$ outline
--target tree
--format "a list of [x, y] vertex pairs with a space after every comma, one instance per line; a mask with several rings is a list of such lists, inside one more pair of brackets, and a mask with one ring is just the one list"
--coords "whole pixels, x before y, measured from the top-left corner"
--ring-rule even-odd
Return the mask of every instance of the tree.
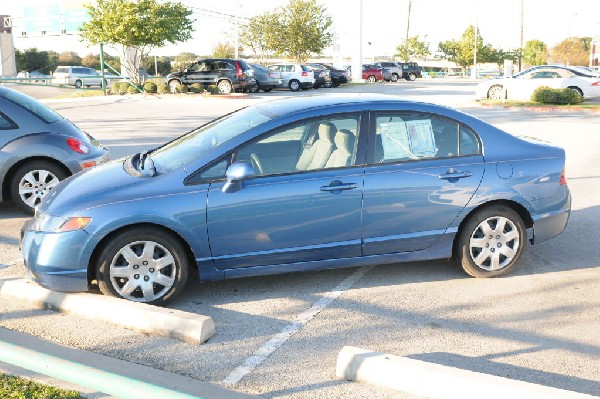
[[196, 54], [188, 52], [183, 52], [176, 56], [174, 60], [173, 66], [173, 70], [178, 71], [182, 71], [198, 58]]
[[564, 40], [550, 50], [550, 59], [554, 62], [561, 63], [567, 65], [587, 65], [589, 61], [589, 51], [586, 50], [585, 43], [581, 38], [575, 37], [571, 37]]
[[235, 49], [234, 45], [228, 42], [223, 42], [219, 41], [213, 48], [212, 55], [212, 57], [217, 58], [233, 58], [235, 53]]
[[17, 68], [18, 71], [25, 71], [29, 72], [34, 71], [40, 71], [43, 73], [50, 73], [50, 67], [52, 63], [49, 56], [48, 52], [44, 51], [40, 51], [36, 48], [31, 48], [24, 51], [16, 50], [15, 53]]
[[275, 32], [277, 36], [272, 40], [272, 50], [285, 55], [297, 62], [304, 62], [311, 54], [321, 54], [325, 48], [331, 45], [333, 36], [331, 31], [332, 19], [326, 12], [326, 8], [322, 5], [318, 4], [316, 0], [290, 0], [286, 7], [282, 7], [275, 13], [276, 19], [271, 22], [275, 24]]
[[100, 62], [100, 55], [98, 54], [94, 54], [90, 53], [83, 57], [81, 64], [84, 66], [98, 70], [101, 69]]
[[83, 24], [81, 36], [92, 44], [104, 43], [119, 47], [126, 72], [135, 84], [143, 83], [145, 77], [140, 77], [139, 71], [140, 65], [144, 65], [146, 57], [153, 48], [163, 46], [167, 43], [173, 43], [185, 41], [191, 38], [193, 19], [190, 18], [192, 11], [180, 3], [162, 2], [155, 0], [97, 0], [96, 5], [87, 5], [91, 20]]
[[155, 64], [154, 57], [148, 57], [145, 64], [145, 68], [148, 74], [154, 76], [164, 76], [170, 73], [172, 70], [170, 57], [157, 57], [156, 61], [156, 65], [158, 69], [158, 71], [155, 70]]
[[277, 12], [267, 12], [251, 18], [246, 25], [241, 27], [240, 43], [248, 47], [259, 60], [259, 63], [264, 64], [269, 53], [276, 47], [275, 43], [278, 38], [277, 32], [282, 30], [279, 24], [279, 16]]
[[547, 47], [545, 43], [539, 40], [530, 40], [525, 43], [523, 54], [523, 59], [526, 64], [532, 66], [538, 65], [542, 65], [547, 63], [548, 51]]
[[[477, 48], [477, 63], [495, 62], [495, 49], [489, 44], [483, 45], [483, 39], [479, 33], [475, 37], [475, 29], [471, 24], [464, 32], [459, 41], [451, 40], [439, 43], [439, 49], [443, 54], [443, 58], [455, 63], [460, 66], [465, 70], [468, 67], [473, 65], [474, 57], [474, 48]], [[477, 36], [477, 41], [474, 40]]]
[[412, 59], [422, 59], [430, 54], [429, 49], [429, 43], [420, 40], [418, 34], [417, 36], [413, 36], [404, 41], [396, 47], [396, 52], [395, 57], [399, 58], [401, 61], [406, 62], [410, 61]]
[[61, 65], [70, 65], [68, 66], [77, 65], [82, 65], [82, 60], [80, 56], [75, 52], [71, 51], [66, 51], [61, 53], [60, 53], [58, 57], [58, 64]]

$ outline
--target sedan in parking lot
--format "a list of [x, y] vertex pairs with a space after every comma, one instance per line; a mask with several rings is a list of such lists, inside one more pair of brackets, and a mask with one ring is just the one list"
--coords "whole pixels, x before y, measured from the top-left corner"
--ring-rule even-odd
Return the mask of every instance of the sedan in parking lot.
[[528, 243], [538, 243], [562, 233], [568, 221], [571, 199], [564, 172], [566, 152], [561, 148], [513, 136], [478, 119], [446, 107], [378, 95], [331, 95], [290, 98], [255, 105], [228, 114], [160, 147], [97, 167], [60, 183], [39, 207], [35, 218], [23, 225], [21, 246], [25, 264], [34, 281], [58, 291], [86, 291], [94, 283], [105, 294], [140, 302], [163, 304], [183, 291], [191, 273], [206, 281], [248, 276], [454, 257], [467, 274], [477, 277], [498, 277], [514, 270]]
[[541, 65], [530, 68], [512, 77], [508, 78], [493, 79], [480, 83], [476, 88], [476, 94], [477, 98], [521, 100], [530, 100], [533, 93], [538, 87], [547, 86], [555, 89], [568, 88], [573, 90], [578, 93], [585, 99], [600, 97], [600, 78], [592, 73], [575, 67]]
[[104, 162], [108, 159], [108, 150], [87, 134], [43, 104], [17, 91], [4, 87], [0, 87], [0, 200], [5, 201], [11, 200], [20, 208], [26, 212], [33, 214], [35, 208], [48, 193], [62, 180], [73, 174]]
[[256, 93], [262, 90], [265, 92], [270, 92], [274, 88], [282, 86], [283, 82], [282, 76], [280, 72], [271, 70], [263, 66], [256, 64], [249, 64], [254, 71], [254, 76], [256, 80], [257, 84], [247, 90], [252, 93]]
[[282, 87], [287, 87], [292, 91], [297, 91], [300, 89], [306, 90], [312, 88], [315, 83], [314, 71], [309, 66], [298, 64], [279, 64], [269, 66], [270, 70], [281, 73], [283, 81]]

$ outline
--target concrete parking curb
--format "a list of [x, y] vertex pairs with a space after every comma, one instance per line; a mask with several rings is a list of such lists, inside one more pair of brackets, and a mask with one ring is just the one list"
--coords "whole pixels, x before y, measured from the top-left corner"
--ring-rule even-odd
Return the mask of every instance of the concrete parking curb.
[[459, 399], [478, 399], [484, 397], [488, 399], [522, 398], [533, 399], [589, 399], [598, 397], [589, 395], [481, 373], [436, 364], [387, 354], [354, 347], [346, 346], [340, 351], [337, 361], [336, 375], [340, 378], [366, 383], [430, 398]]
[[99, 295], [83, 293], [72, 294], [50, 291], [32, 282], [22, 279], [8, 279], [0, 281], [0, 297], [23, 301], [40, 308], [51, 309], [66, 313], [75, 314], [84, 318], [107, 322], [140, 332], [169, 337], [195, 344], [200, 344], [206, 341], [215, 334], [215, 326], [212, 318], [196, 314]]

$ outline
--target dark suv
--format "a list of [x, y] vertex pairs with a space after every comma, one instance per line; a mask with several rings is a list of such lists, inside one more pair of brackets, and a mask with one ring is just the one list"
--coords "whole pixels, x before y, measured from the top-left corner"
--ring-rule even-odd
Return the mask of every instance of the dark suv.
[[182, 71], [170, 73], [166, 78], [166, 82], [172, 92], [176, 92], [177, 85], [181, 84], [190, 85], [196, 83], [202, 84], [205, 88], [211, 85], [216, 85], [221, 93], [228, 94], [234, 91], [245, 91], [257, 85], [254, 75], [254, 71], [244, 60], [224, 59], [204, 59], [202, 60], [197, 60]]
[[343, 70], [337, 69], [330, 65], [318, 63], [309, 63], [308, 65], [312, 68], [325, 69], [329, 70], [329, 78], [330, 76], [332, 86], [335, 87], [348, 82], [346, 74]]
[[409, 81], [413, 81], [417, 78], [422, 78], [422, 68], [415, 62], [398, 62], [397, 64], [401, 67], [402, 71], [402, 78], [403, 78]]

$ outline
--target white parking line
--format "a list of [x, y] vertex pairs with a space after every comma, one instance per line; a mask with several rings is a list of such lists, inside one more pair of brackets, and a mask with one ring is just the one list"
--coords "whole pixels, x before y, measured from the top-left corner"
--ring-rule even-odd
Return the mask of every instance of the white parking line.
[[20, 258], [9, 262], [5, 264], [1, 264], [0, 262], [0, 269], [3, 269], [8, 267], [13, 266], [23, 261], [23, 260], [24, 259]]
[[284, 327], [282, 331], [276, 334], [253, 354], [245, 360], [244, 364], [234, 369], [226, 378], [222, 380], [222, 384], [230, 386], [236, 384], [277, 350], [290, 338], [318, 314], [332, 303], [345, 291], [349, 289], [368, 272], [373, 266], [366, 266], [360, 268], [341, 282], [331, 291], [327, 293], [314, 303], [309, 309], [302, 313], [289, 325]]

